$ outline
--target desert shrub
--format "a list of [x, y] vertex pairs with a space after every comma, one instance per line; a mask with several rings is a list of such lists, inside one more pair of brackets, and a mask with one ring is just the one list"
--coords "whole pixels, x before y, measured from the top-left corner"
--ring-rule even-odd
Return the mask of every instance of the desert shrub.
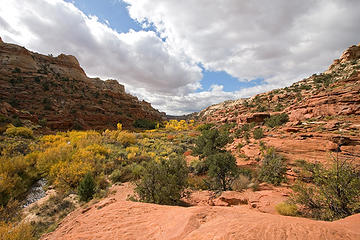
[[251, 129], [255, 127], [255, 123], [252, 123], [248, 124], [244, 124], [242, 125], [236, 130], [235, 135], [237, 138], [242, 137], [247, 134], [250, 130]]
[[314, 82], [320, 84], [324, 84], [322, 85], [326, 87], [329, 86], [332, 80], [332, 75], [330, 74], [319, 74], [321, 75], [316, 75], [314, 78]]
[[250, 139], [250, 135], [249, 132], [244, 132], [243, 136], [244, 140], [248, 143], [250, 142], [249, 139]]
[[225, 145], [231, 141], [231, 138], [230, 138], [228, 133], [224, 132], [220, 132], [216, 129], [209, 129], [211, 130], [206, 130], [202, 131], [202, 134], [198, 137], [196, 141], [196, 145], [193, 152], [195, 154], [200, 155], [200, 158], [202, 158], [216, 153], [222, 151], [222, 149]]
[[[359, 171], [347, 161], [334, 158], [332, 166], [326, 167], [318, 163], [315, 164], [303, 162], [301, 176], [302, 181], [296, 183], [293, 188], [294, 191], [293, 200], [302, 206], [302, 213], [306, 216], [323, 220], [336, 220], [360, 212], [360, 178]], [[311, 183], [304, 183], [305, 180]]]
[[95, 184], [97, 187], [97, 191], [101, 190], [106, 189], [109, 187], [109, 182], [106, 177], [106, 176], [102, 174], [95, 176]]
[[141, 172], [144, 170], [142, 165], [134, 163], [123, 167], [122, 167], [119, 169], [114, 170], [110, 176], [110, 180], [114, 183], [121, 182], [133, 181], [139, 179], [141, 175]]
[[136, 143], [136, 137], [134, 133], [132, 133], [125, 131], [120, 131], [117, 136], [117, 139], [115, 139], [125, 147], [127, 147], [131, 145]]
[[20, 117], [16, 117], [12, 120], [12, 124], [16, 127], [22, 127], [23, 125], [22, 121], [18, 118]]
[[298, 213], [298, 209], [297, 205], [296, 205], [292, 203], [283, 202], [278, 204], [275, 207], [276, 210], [279, 214], [287, 216], [296, 216]]
[[95, 193], [96, 185], [95, 181], [92, 175], [88, 173], [84, 177], [81, 181], [78, 187], [78, 195], [80, 196], [80, 200], [83, 201], [88, 201], [92, 198]]
[[133, 125], [135, 128], [148, 129], [155, 129], [157, 125], [158, 124], [154, 121], [153, 121], [146, 119], [138, 119], [134, 121]]
[[29, 153], [31, 150], [31, 140], [22, 138], [10, 138], [6, 137], [0, 140], [0, 155], [10, 157], [14, 157], [19, 155], [23, 155]]
[[6, 129], [5, 134], [6, 135], [14, 137], [18, 136], [19, 137], [29, 138], [33, 138], [33, 131], [31, 129], [24, 127], [20, 127], [10, 126], [10, 127]]
[[125, 182], [132, 180], [132, 170], [127, 167], [122, 167], [122, 168], [114, 170], [109, 177], [112, 182], [112, 183]]
[[210, 130], [214, 125], [215, 124], [207, 123], [206, 124], [202, 124], [198, 125], [196, 129], [199, 131]]
[[280, 185], [281, 183], [282, 182], [286, 180], [285, 174], [286, 172], [286, 168], [285, 161], [283, 157], [276, 153], [274, 148], [269, 148], [266, 153], [263, 159], [262, 164], [260, 168], [259, 175], [259, 180], [270, 183], [276, 185]]
[[236, 145], [237, 150], [239, 150], [240, 151], [243, 146], [244, 148], [244, 144], [240, 143], [238, 143], [237, 147]]
[[254, 139], [259, 139], [263, 138], [264, 135], [263, 132], [262, 128], [257, 128], [253, 131], [253, 135]]
[[65, 195], [58, 193], [49, 197], [48, 201], [46, 201], [40, 205], [36, 205], [29, 210], [42, 220], [34, 222], [34, 228], [36, 229], [35, 234], [36, 239], [38, 239], [45, 233], [54, 231], [58, 226], [59, 222], [71, 212], [75, 209], [75, 204], [71, 201], [64, 199]]
[[43, 118], [38, 121], [39, 125], [43, 126], [41, 127], [46, 127], [47, 123], [47, 119], [45, 118]]
[[82, 178], [89, 172], [93, 172], [93, 168], [89, 162], [85, 160], [80, 160], [78, 161], [62, 161], [57, 163], [52, 166], [51, 167], [49, 175], [51, 181], [58, 187], [64, 189], [76, 189], [78, 186]]
[[257, 107], [255, 111], [260, 112], [265, 112], [267, 109], [267, 107], [263, 105], [257, 105]]
[[104, 169], [104, 165], [107, 159], [110, 154], [110, 149], [104, 146], [97, 144], [93, 144], [86, 147], [82, 148], [75, 152], [72, 156], [72, 161], [75, 162], [81, 162], [83, 161], [90, 165], [93, 170], [96, 174], [100, 174]]
[[231, 188], [231, 184], [237, 175], [237, 170], [236, 160], [234, 156], [227, 152], [220, 152], [222, 153], [217, 153], [213, 155], [208, 156], [206, 160], [209, 169], [208, 171], [208, 175], [213, 181], [214, 186], [212, 188], [225, 191]]
[[176, 121], [178, 120], [170, 120], [169, 122], [165, 122], [165, 129], [173, 131], [179, 131], [191, 129], [193, 127], [194, 121], [192, 120], [189, 121], [189, 123], [184, 120]]
[[191, 175], [188, 178], [188, 186], [190, 189], [197, 190], [207, 190], [208, 188], [207, 183], [206, 185], [205, 178], [203, 176]]
[[271, 128], [282, 125], [289, 121], [289, 118], [287, 114], [285, 113], [280, 113], [282, 114], [277, 114], [273, 115], [269, 118], [265, 119], [265, 125]]
[[300, 89], [305, 90], [310, 90], [311, 88], [311, 86], [310, 85], [302, 84], [300, 87]]
[[191, 162], [189, 168], [190, 172], [194, 173], [196, 175], [200, 175], [204, 174], [208, 170], [208, 166], [205, 161], [197, 160], [195, 160]]
[[219, 131], [222, 132], [230, 132], [228, 131], [236, 126], [236, 123], [232, 123], [230, 124], [224, 124], [220, 126]]
[[134, 160], [137, 155], [138, 154], [140, 150], [139, 147], [135, 146], [131, 146], [126, 148], [126, 149], [127, 154], [128, 152], [127, 157], [129, 160]]
[[4, 126], [10, 123], [11, 123], [11, 119], [10, 118], [5, 116], [1, 114], [0, 115], [0, 126]]
[[34, 234], [34, 230], [30, 223], [18, 223], [20, 224], [12, 223], [8, 223], [0, 222], [0, 239], [5, 240], [35, 240]]
[[278, 103], [275, 107], [275, 109], [274, 110], [278, 112], [283, 110], [284, 108], [284, 106], [280, 103]]
[[21, 207], [22, 207], [19, 201], [17, 200], [9, 199], [11, 200], [7, 202], [6, 206], [0, 204], [0, 218], [2, 222], [6, 222], [7, 223], [20, 220], [21, 214]]
[[249, 176], [244, 175], [240, 174], [239, 176], [232, 181], [231, 185], [231, 189], [235, 191], [240, 191], [238, 192], [245, 190], [243, 189], [247, 189], [251, 182], [251, 180]]
[[178, 204], [180, 199], [187, 184], [188, 169], [184, 160], [180, 158], [172, 158], [168, 160], [162, 159], [159, 162], [155, 161], [146, 162], [143, 169], [140, 180], [136, 182], [136, 186], [135, 191], [140, 201], [152, 203], [171, 205]]
[[[44, 150], [45, 151], [39, 152], [32, 152], [32, 157], [36, 159], [36, 166], [40, 173], [44, 174], [45, 175], [49, 174], [50, 171], [53, 166], [54, 165], [60, 162], [66, 161], [70, 160], [74, 150], [72, 146], [68, 144], [64, 143], [59, 143], [57, 146], [49, 147]], [[56, 145], [56, 143], [53, 144]]]
[[33, 165], [34, 163], [30, 161], [26, 158], [22, 156], [8, 157], [2, 156], [0, 159], [0, 205], [6, 206], [10, 199], [14, 199], [21, 198], [27, 191], [37, 177], [37, 173]]

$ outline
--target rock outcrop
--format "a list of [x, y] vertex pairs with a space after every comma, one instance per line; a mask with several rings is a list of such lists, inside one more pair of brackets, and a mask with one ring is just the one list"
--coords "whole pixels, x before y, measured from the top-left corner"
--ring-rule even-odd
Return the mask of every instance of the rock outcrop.
[[[306, 160], [312, 162], [329, 162], [331, 155], [352, 160], [356, 164], [360, 166], [360, 45], [355, 45], [344, 51], [340, 58], [335, 60], [328, 70], [320, 74], [315, 74], [288, 87], [256, 95], [251, 98], [225, 102], [211, 106], [194, 115], [196, 119], [206, 122], [229, 124], [232, 126], [231, 132], [236, 136], [236, 132], [245, 124], [253, 123], [263, 128], [264, 138], [260, 139], [264, 145], [273, 147], [289, 160], [289, 164], [293, 164], [297, 160]], [[250, 139], [250, 142], [245, 141], [240, 137], [227, 147], [236, 155], [238, 164], [248, 166], [257, 166], [261, 157], [261, 145], [254, 139]], [[263, 127], [266, 118], [279, 113], [286, 113], [290, 121], [285, 125], [274, 128]], [[347, 139], [347, 141], [338, 141], [333, 139]], [[252, 129], [248, 135], [252, 138]], [[289, 174], [294, 175], [289, 168]]]
[[88, 78], [78, 61], [74, 56], [62, 54], [56, 57], [43, 55], [29, 51], [24, 48], [14, 44], [7, 44], [0, 40], [0, 114], [10, 118], [27, 119], [36, 124], [40, 123], [54, 130], [83, 129], [99, 129], [114, 128], [119, 121], [126, 127], [131, 127], [134, 120], [138, 119], [161, 120], [165, 115], [154, 109], [148, 102], [140, 101], [135, 97], [126, 93], [124, 87], [115, 80], [108, 80], [104, 81], [97, 78]]
[[[359, 214], [340, 220], [332, 222], [317, 221], [303, 218], [283, 216], [260, 212], [256, 206], [251, 208], [247, 205], [243, 205], [235, 199], [239, 198], [231, 193], [218, 198], [234, 204], [233, 206], [199, 206], [189, 207], [167, 206], [135, 202], [126, 201], [126, 193], [132, 193], [125, 187], [119, 187], [116, 194], [88, 207], [78, 209], [65, 218], [55, 231], [43, 236], [42, 240], [69, 239], [122, 239], [126, 240], [141, 239], [147, 240], [164, 239], [180, 240], [191, 239], [222, 239], [226, 240], [237, 239], [296, 239], [300, 240], [311, 239], [360, 239], [360, 232], [358, 226], [360, 219]], [[255, 193], [260, 196], [254, 198], [252, 205], [257, 205], [259, 200], [264, 204], [270, 199], [264, 200], [269, 195], [265, 191], [261, 193]]]

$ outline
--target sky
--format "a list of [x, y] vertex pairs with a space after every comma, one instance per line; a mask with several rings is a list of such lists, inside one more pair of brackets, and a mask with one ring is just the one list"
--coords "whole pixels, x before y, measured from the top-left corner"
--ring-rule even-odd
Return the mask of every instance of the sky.
[[32, 51], [56, 56], [62, 53], [76, 56], [89, 77], [108, 79], [115, 79], [125, 86], [126, 91], [151, 103], [153, 107], [172, 115], [180, 115], [198, 111], [210, 105], [227, 100], [249, 97], [273, 89], [287, 86], [315, 73], [323, 72], [347, 47], [360, 43], [360, 0], [307, 0], [299, 1], [277, 0], [181, 0], [26, 0], [0, 0], [0, 36], [4, 41], [21, 45]]

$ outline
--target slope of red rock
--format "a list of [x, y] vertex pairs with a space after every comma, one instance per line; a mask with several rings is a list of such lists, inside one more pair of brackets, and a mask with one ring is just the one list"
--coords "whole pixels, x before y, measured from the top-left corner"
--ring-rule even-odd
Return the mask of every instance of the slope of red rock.
[[161, 239], [167, 240], [200, 239], [280, 239], [312, 239], [360, 239], [360, 230], [358, 226], [360, 219], [360, 214], [355, 215], [335, 222], [326, 222], [294, 217], [289, 217], [264, 213], [250, 208], [246, 205], [238, 205], [229, 207], [213, 206], [201, 206], [187, 207], [167, 206], [125, 201], [126, 195], [132, 192], [126, 187], [118, 187], [118, 193], [88, 207], [80, 208], [66, 217], [57, 230], [42, 237], [42, 240], [73, 240], [102, 239], [106, 240], [115, 239], [131, 240], [136, 239], [140, 240]]
[[109, 80], [103, 81], [98, 78], [88, 78], [74, 56], [62, 54], [56, 57], [43, 55], [31, 52], [17, 45], [4, 43], [0, 40], [0, 114], [12, 118], [27, 119], [36, 124], [40, 123], [54, 130], [83, 129], [99, 129], [114, 128], [119, 121], [126, 127], [130, 127], [135, 119], [143, 119], [161, 120], [164, 115], [152, 108], [150, 104], [126, 93], [124, 87], [115, 80]]
[[[256, 95], [249, 99], [241, 99], [233, 101], [228, 101], [208, 107], [194, 116], [205, 122], [232, 124], [235, 141], [227, 147], [237, 156], [238, 165], [256, 166], [261, 156], [260, 140], [267, 146], [272, 146], [289, 160], [290, 166], [297, 160], [326, 163], [334, 156], [343, 159], [349, 159], [354, 163], [360, 166], [360, 45], [355, 45], [344, 51], [340, 58], [335, 60], [328, 70], [320, 74], [315, 74], [308, 78], [295, 83], [291, 86]], [[257, 140], [252, 137], [252, 129], [249, 133], [251, 139], [248, 141], [236, 136], [236, 131], [246, 123], [253, 123], [264, 130], [264, 138]], [[289, 122], [285, 125], [273, 128], [264, 127], [265, 119], [280, 113], [286, 113], [289, 117]], [[291, 168], [288, 173], [291, 174]]]

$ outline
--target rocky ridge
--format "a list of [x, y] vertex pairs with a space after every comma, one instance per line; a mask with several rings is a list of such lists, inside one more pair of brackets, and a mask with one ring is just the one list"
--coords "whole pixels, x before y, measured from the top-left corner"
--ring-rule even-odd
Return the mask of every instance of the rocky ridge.
[[108, 80], [104, 81], [98, 78], [89, 78], [81, 67], [78, 61], [74, 56], [61, 54], [56, 57], [35, 53], [17, 45], [5, 43], [0, 39], [0, 114], [11, 119], [29, 120], [35, 124], [44, 125], [53, 130], [86, 129], [99, 129], [114, 128], [119, 121], [126, 127], [131, 127], [134, 120], [139, 119], [161, 120], [166, 115], [151, 107], [150, 103], [140, 101], [135, 97], [125, 92], [124, 86], [120, 84], [115, 80]]
[[[328, 70], [320, 74], [315, 74], [288, 87], [274, 90], [254, 96], [248, 99], [241, 99], [233, 101], [228, 101], [208, 107], [194, 116], [204, 122], [228, 124], [236, 140], [228, 147], [237, 157], [238, 165], [258, 166], [262, 148], [259, 143], [268, 146], [272, 146], [289, 160], [291, 164], [298, 160], [304, 160], [312, 162], [318, 161], [325, 163], [333, 156], [350, 159], [356, 164], [360, 166], [360, 45], [354, 45], [345, 51], [340, 58], [335, 60]], [[262, 128], [265, 136], [257, 141], [250, 132], [250, 140], [246, 141], [236, 135], [237, 130], [245, 124], [254, 123], [255, 128]], [[289, 117], [289, 122], [285, 125], [273, 128], [264, 127], [265, 120], [270, 116], [285, 112]], [[293, 175], [290, 168], [288, 175]]]

